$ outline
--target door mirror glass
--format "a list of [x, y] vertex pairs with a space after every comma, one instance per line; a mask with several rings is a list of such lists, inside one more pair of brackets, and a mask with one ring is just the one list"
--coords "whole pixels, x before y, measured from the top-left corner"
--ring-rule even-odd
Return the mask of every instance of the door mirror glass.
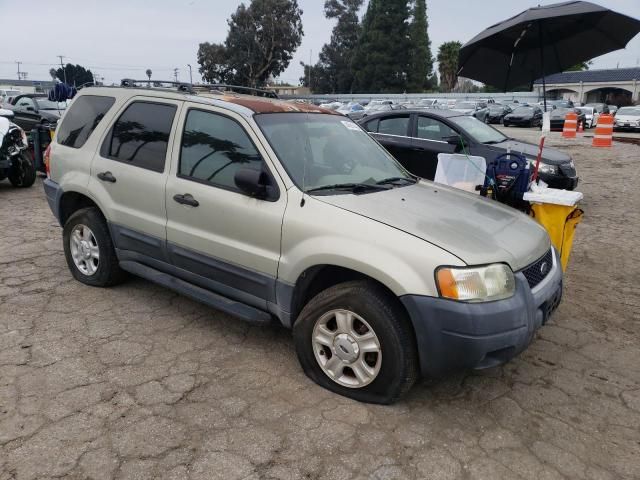
[[269, 182], [267, 175], [262, 171], [246, 168], [240, 168], [235, 173], [234, 178], [235, 186], [243, 192], [253, 197], [260, 198], [267, 198], [267, 189]]

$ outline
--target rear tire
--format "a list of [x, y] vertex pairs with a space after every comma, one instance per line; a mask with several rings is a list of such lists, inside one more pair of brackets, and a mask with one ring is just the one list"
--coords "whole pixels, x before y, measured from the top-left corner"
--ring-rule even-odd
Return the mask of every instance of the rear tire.
[[112, 286], [122, 282], [126, 278], [126, 274], [120, 267], [106, 222], [100, 211], [94, 207], [89, 207], [77, 211], [68, 218], [63, 229], [63, 243], [66, 260], [69, 268], [74, 278], [84, 284], [99, 287]]
[[23, 151], [19, 155], [15, 165], [10, 168], [8, 175], [9, 180], [14, 187], [19, 188], [27, 188], [32, 186], [36, 179], [36, 171], [35, 166], [27, 154]]
[[360, 401], [383, 404], [393, 403], [410, 389], [418, 376], [418, 361], [414, 333], [405, 313], [395, 298], [373, 281], [351, 281], [334, 286], [318, 294], [303, 308], [292, 330], [298, 358], [305, 373], [319, 385], [341, 395]]

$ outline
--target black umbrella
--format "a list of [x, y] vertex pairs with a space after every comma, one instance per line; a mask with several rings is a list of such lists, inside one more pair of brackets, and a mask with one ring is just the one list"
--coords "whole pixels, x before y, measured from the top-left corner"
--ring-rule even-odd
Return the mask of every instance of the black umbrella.
[[575, 65], [601, 55], [623, 48], [640, 30], [640, 21], [586, 1], [571, 1], [528, 9], [513, 17], [488, 28], [466, 43], [460, 50], [458, 74], [501, 89], [505, 91], [523, 85], [532, 86], [535, 79], [542, 78], [546, 112], [546, 86], [544, 80], [545, 75], [564, 71]]

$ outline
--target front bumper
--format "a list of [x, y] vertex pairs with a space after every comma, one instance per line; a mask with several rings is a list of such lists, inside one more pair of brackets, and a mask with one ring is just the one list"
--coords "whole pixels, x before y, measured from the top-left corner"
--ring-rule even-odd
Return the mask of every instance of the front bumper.
[[579, 178], [576, 176], [571, 177], [560, 174], [549, 174], [539, 173], [540, 179], [544, 181], [549, 187], [558, 189], [573, 190], [576, 188], [579, 182]]
[[552, 270], [540, 284], [532, 290], [522, 272], [516, 273], [516, 292], [512, 298], [486, 303], [465, 303], [432, 297], [409, 295], [400, 298], [409, 313], [415, 331], [420, 360], [421, 371], [424, 376], [440, 376], [448, 372], [467, 368], [480, 369], [492, 367], [504, 363], [524, 350], [531, 342], [537, 329], [546, 322], [562, 299], [562, 272], [558, 255], [554, 248], [554, 258]]

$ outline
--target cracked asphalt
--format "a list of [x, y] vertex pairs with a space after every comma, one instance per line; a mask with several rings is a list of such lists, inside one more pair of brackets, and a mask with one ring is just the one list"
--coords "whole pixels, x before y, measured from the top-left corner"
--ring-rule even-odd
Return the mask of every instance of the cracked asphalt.
[[[288, 330], [253, 327], [138, 278], [110, 290], [87, 287], [73, 280], [63, 258], [61, 232], [48, 208], [40, 181], [32, 188], [20, 191], [0, 182], [0, 480], [60, 478], [83, 479], [139, 478], [190, 479], [351, 479], [640, 479], [640, 212], [640, 146], [617, 144], [611, 149], [592, 149], [586, 139], [565, 142], [556, 135], [547, 143], [570, 149], [580, 172], [586, 218], [579, 228], [566, 280], [564, 302], [527, 351], [504, 366], [481, 372], [464, 372], [439, 380], [424, 380], [395, 406], [376, 406], [357, 403], [325, 391], [306, 378], [299, 367]], [[518, 136], [535, 138], [537, 133], [521, 130]]]

